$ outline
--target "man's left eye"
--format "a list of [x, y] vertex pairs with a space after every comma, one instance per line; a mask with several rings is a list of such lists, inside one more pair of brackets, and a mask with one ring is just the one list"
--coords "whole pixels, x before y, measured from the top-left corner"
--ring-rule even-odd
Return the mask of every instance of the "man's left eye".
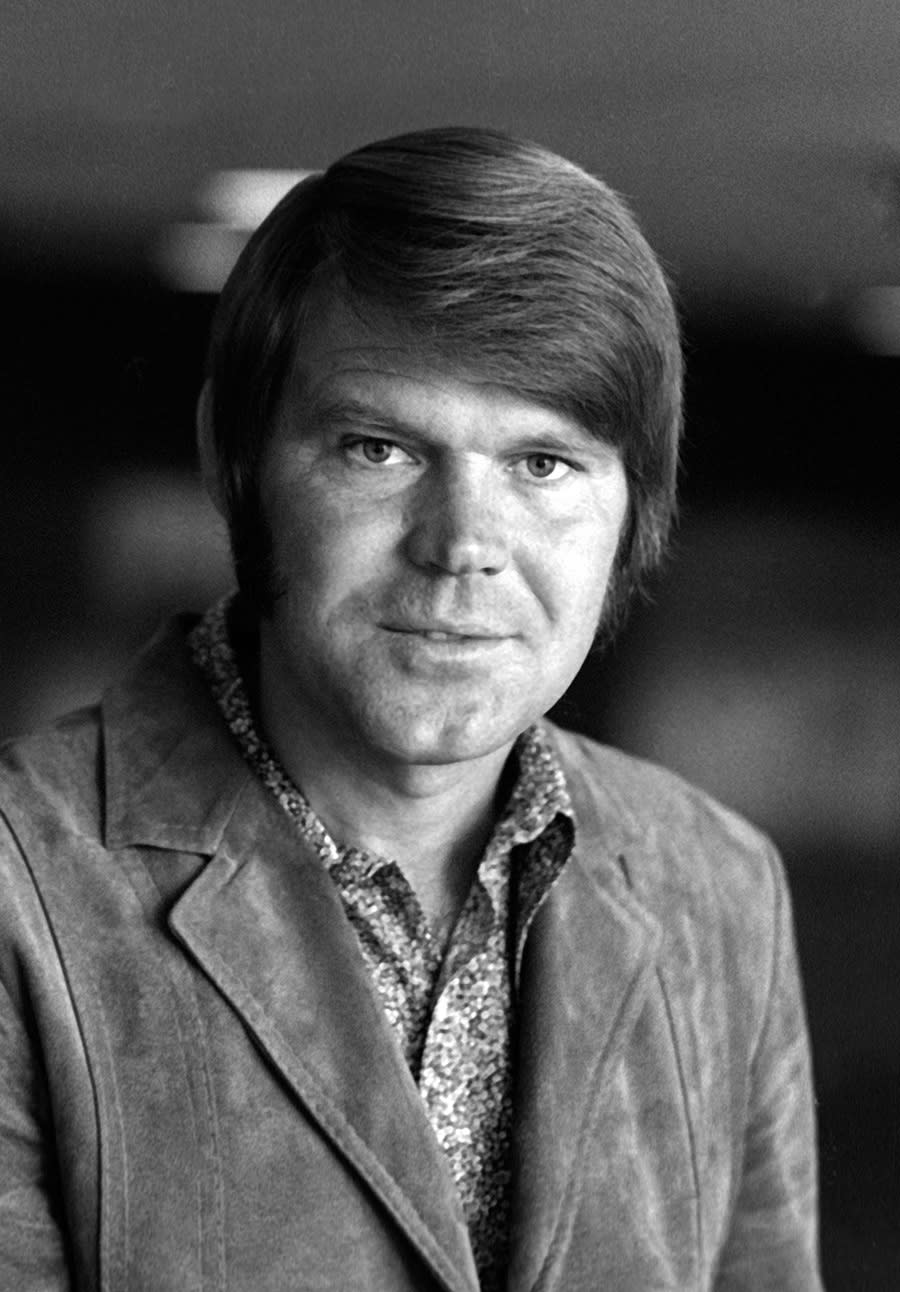
[[559, 458], [549, 454], [541, 453], [533, 453], [523, 459], [529, 475], [534, 479], [545, 480], [557, 479], [561, 478], [571, 469], [570, 464]]

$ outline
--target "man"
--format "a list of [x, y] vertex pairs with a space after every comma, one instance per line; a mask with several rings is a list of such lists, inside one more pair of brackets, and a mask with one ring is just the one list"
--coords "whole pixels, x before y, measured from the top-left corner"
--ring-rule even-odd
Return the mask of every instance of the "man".
[[10, 747], [3, 773], [2, 1164], [0, 1267], [4, 1288], [279, 1289], [815, 1289], [815, 1172], [808, 1050], [784, 877], [769, 844], [744, 823], [670, 775], [541, 722], [661, 553], [674, 506], [681, 368], [675, 313], [659, 266], [620, 200], [598, 180], [540, 148], [485, 131], [443, 129], [365, 147], [293, 189], [251, 240], [221, 297], [198, 419], [203, 474], [229, 525], [240, 594], [204, 616], [172, 625], [98, 708]]

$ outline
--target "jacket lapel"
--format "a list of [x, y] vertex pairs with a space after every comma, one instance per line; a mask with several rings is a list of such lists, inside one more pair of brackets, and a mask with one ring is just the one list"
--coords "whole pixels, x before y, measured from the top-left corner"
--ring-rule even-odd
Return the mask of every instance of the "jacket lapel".
[[550, 1257], [566, 1244], [581, 1177], [581, 1157], [598, 1097], [614, 1073], [632, 1031], [653, 974], [660, 935], [658, 923], [629, 892], [618, 858], [635, 842], [628, 835], [626, 818], [610, 810], [606, 829], [594, 803], [567, 768], [567, 778], [575, 805], [578, 834], [574, 853], [537, 914], [527, 939], [520, 980], [513, 1165], [513, 1197], [509, 1292], [525, 1292], [535, 1287]]
[[250, 782], [215, 855], [170, 914], [171, 927], [245, 1023], [271, 1061], [335, 1148], [368, 1184], [449, 1290], [464, 1292], [477, 1285], [467, 1231], [447, 1163], [429, 1125], [423, 1105], [370, 980], [355, 936], [330, 877], [313, 851], [300, 847], [291, 822], [260, 799], [267, 791]]
[[[106, 835], [108, 846], [139, 845], [212, 855], [169, 913], [169, 927], [258, 1041], [260, 1047], [339, 1153], [377, 1196], [449, 1292], [474, 1292], [477, 1281], [468, 1233], [448, 1166], [376, 993], [333, 882], [318, 857], [299, 840], [295, 827], [244, 764], [176, 636], [157, 647], [151, 666], [105, 698], [107, 805]], [[167, 669], [166, 694], [160, 693], [160, 663]]]

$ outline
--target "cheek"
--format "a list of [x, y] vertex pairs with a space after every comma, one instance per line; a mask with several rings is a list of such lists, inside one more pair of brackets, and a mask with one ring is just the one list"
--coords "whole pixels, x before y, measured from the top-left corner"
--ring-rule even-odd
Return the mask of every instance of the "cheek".
[[280, 483], [267, 491], [266, 514], [269, 523], [276, 571], [288, 593], [322, 602], [338, 601], [355, 591], [360, 592], [391, 567], [390, 556], [397, 545], [396, 525], [392, 520], [390, 509], [357, 506], [330, 490], [307, 488], [301, 483]]
[[598, 524], [597, 516], [589, 514], [563, 527], [550, 527], [540, 544], [532, 547], [528, 555], [531, 582], [552, 618], [570, 632], [577, 632], [583, 623], [585, 634], [593, 635], [609, 582], [621, 527], [615, 516], [608, 524]]
[[330, 500], [327, 491], [311, 487], [304, 475], [284, 470], [276, 459], [270, 465], [262, 490], [263, 505], [276, 554], [294, 562], [301, 560], [305, 563], [320, 558], [322, 553], [327, 551], [329, 535], [337, 536], [340, 528], [340, 509]]

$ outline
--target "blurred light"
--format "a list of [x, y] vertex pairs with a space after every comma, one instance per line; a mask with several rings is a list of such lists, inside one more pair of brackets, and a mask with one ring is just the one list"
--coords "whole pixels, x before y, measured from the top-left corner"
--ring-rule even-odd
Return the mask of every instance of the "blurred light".
[[215, 173], [208, 179], [200, 195], [200, 209], [214, 223], [248, 231], [255, 229], [287, 192], [301, 180], [315, 173], [311, 171], [269, 170], [228, 170]]
[[900, 355], [900, 286], [884, 286], [869, 287], [854, 297], [850, 307], [850, 324], [855, 334], [864, 347], [872, 353], [883, 355]]
[[166, 282], [178, 290], [214, 294], [221, 289], [249, 236], [287, 192], [300, 181], [315, 172], [305, 170], [227, 170], [215, 173], [205, 182], [198, 196], [197, 203], [202, 219], [170, 225], [164, 231], [155, 249], [154, 259]]
[[223, 225], [196, 223], [181, 223], [168, 226], [164, 231], [155, 250], [155, 261], [167, 284], [182, 292], [216, 293], [220, 291], [249, 236], [249, 231], [231, 228]]

